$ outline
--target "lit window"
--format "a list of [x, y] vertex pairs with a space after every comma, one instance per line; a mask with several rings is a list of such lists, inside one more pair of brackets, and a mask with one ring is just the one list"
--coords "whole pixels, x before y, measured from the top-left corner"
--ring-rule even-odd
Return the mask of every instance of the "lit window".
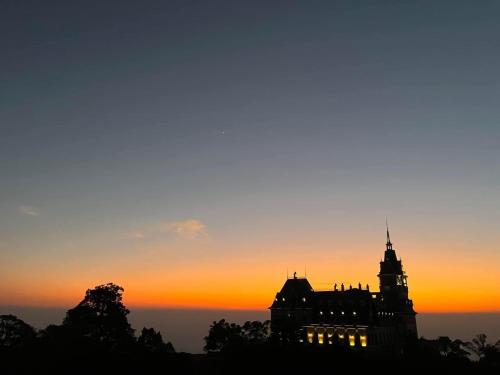
[[344, 311], [341, 311], [341, 315], [344, 315]]
[[327, 335], [327, 336], [329, 344], [332, 344], [332, 341], [334, 332], [334, 328], [333, 327], [329, 327], [326, 329]]
[[356, 316], [357, 315], [356, 311], [353, 311], [353, 316]]
[[345, 330], [343, 328], [339, 328], [335, 330], [338, 335], [339, 340], [344, 340], [345, 334]]
[[360, 342], [362, 347], [366, 347], [367, 345], [367, 336], [365, 335], [360, 335]]
[[318, 332], [317, 337], [318, 335], [318, 342], [319, 344], [323, 344], [324, 342], [324, 333], [322, 332]]
[[355, 336], [353, 334], [349, 334], [349, 345], [351, 346], [355, 346]]
[[284, 302], [285, 301], [285, 297], [282, 297], [282, 301]]
[[306, 302], [306, 298], [304, 296], [302, 299], [303, 302]]
[[333, 315], [333, 311], [330, 311], [330, 315]]
[[319, 315], [323, 315], [323, 312], [321, 310], [319, 313], [321, 314]]
[[314, 335], [314, 328], [310, 327], [308, 327], [307, 330], [307, 341], [312, 344], [313, 343]]

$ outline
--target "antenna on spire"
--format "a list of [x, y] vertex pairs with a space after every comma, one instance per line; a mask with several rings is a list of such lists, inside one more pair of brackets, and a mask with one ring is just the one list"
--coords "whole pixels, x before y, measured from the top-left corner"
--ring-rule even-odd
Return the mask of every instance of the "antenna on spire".
[[304, 269], [304, 277], [307, 278], [307, 267], [305, 264]]
[[389, 249], [387, 250], [392, 249], [392, 244], [390, 239], [390, 235], [388, 225], [388, 221], [386, 216], [386, 233], [387, 237], [386, 248]]

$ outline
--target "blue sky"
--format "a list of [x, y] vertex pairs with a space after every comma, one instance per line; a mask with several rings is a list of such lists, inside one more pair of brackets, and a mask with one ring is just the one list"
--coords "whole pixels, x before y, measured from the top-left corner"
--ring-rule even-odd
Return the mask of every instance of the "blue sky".
[[[0, 17], [0, 124], [2, 135], [0, 139], [0, 268], [12, 289], [29, 279], [12, 271], [22, 263], [27, 275], [42, 264], [54, 264], [64, 281], [73, 276], [61, 263], [78, 258], [82, 281], [89, 271], [88, 282], [107, 277], [90, 271], [104, 256], [107, 262], [122, 262], [128, 251], [142, 246], [129, 239], [141, 232], [170, 234], [166, 247], [173, 258], [203, 259], [247, 256], [268, 243], [284, 259], [291, 244], [319, 240], [316, 251], [327, 251], [338, 244], [357, 243], [359, 247], [383, 239], [385, 216], [408, 247], [419, 238], [446, 249], [458, 246], [464, 253], [481, 242], [481, 255], [487, 264], [498, 264], [500, 163], [498, 16], [500, 9], [498, 2], [426, 1], [335, 2], [233, 1], [106, 2], [96, 1], [4, 1]], [[211, 252], [193, 253], [178, 250], [202, 246], [188, 238], [176, 238], [180, 225], [193, 236], [211, 242]], [[138, 256], [135, 252], [128, 262], [135, 265]], [[285, 262], [272, 264], [281, 271]]]

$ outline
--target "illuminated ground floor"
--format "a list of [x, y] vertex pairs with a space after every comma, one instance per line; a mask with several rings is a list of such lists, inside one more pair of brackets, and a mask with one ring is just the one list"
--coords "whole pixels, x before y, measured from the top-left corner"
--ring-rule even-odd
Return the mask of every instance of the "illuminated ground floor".
[[336, 325], [310, 324], [301, 328], [300, 342], [311, 344], [324, 345], [338, 345], [352, 347], [365, 348], [369, 346], [384, 346], [391, 345], [396, 340], [396, 331], [391, 327], [372, 327], [360, 325]]

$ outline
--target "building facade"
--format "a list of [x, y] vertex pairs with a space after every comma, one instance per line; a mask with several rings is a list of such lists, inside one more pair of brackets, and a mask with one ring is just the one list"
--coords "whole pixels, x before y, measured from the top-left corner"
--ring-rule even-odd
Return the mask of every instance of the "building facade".
[[373, 348], [398, 350], [418, 337], [416, 319], [416, 313], [413, 308], [413, 303], [408, 294], [407, 277], [393, 247], [387, 229], [387, 241], [383, 259], [380, 263], [380, 271], [378, 275], [380, 286], [379, 292], [371, 291], [368, 285], [364, 287], [360, 284], [356, 287], [335, 284], [330, 291], [314, 291], [307, 278], [298, 277], [288, 278], [282, 288], [277, 294], [271, 308], [271, 329], [274, 337], [283, 341], [299, 341], [307, 344], [326, 345], [340, 345], [356, 348]]

